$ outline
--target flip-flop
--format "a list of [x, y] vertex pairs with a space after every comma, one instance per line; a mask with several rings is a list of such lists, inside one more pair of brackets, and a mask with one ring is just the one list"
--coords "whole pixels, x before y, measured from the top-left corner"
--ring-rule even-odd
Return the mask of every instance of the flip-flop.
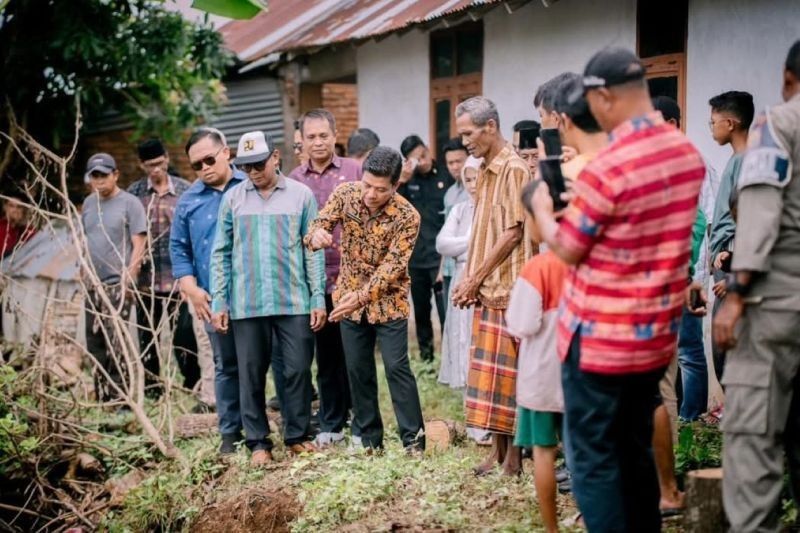
[[577, 512], [574, 516], [562, 520], [561, 525], [566, 528], [585, 527], [585, 525], [583, 521], [583, 517], [581, 512]]
[[482, 477], [490, 475], [499, 470], [498, 466], [494, 466], [490, 468], [473, 467], [472, 470], [473, 474], [477, 477]]
[[684, 509], [682, 508], [664, 508], [659, 510], [662, 518], [669, 518], [683, 515]]

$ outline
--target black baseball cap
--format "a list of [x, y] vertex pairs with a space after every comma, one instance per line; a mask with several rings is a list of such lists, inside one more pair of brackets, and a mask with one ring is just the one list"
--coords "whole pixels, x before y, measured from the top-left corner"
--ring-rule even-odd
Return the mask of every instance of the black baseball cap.
[[636, 54], [627, 49], [619, 47], [610, 47], [597, 52], [589, 61], [584, 70], [582, 84], [584, 90], [620, 85], [631, 81], [644, 79], [646, 71], [643, 64]]

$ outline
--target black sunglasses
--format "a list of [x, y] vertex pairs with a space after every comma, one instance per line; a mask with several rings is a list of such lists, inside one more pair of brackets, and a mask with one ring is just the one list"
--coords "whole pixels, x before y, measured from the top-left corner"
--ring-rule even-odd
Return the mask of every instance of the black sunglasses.
[[244, 173], [248, 173], [252, 170], [259, 172], [264, 170], [267, 160], [262, 161], [253, 163], [247, 163], [239, 165], [238, 164], [238, 168]]
[[210, 167], [217, 163], [216, 157], [221, 151], [225, 147], [223, 146], [213, 155], [208, 156], [198, 161], [192, 162], [191, 161], [190, 165], [193, 170], [198, 171], [202, 170], [203, 166], [208, 166]]

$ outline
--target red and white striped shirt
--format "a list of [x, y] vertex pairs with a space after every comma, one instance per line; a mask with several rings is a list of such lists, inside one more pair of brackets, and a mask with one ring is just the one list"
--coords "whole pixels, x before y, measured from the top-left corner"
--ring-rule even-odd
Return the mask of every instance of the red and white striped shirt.
[[646, 372], [666, 366], [675, 352], [684, 292], [687, 286], [691, 233], [697, 210], [697, 200], [705, 172], [703, 160], [689, 140], [655, 111], [622, 124], [611, 133], [610, 144], [585, 167], [575, 184], [576, 197], [561, 220], [556, 238], [560, 245], [583, 256], [581, 262], [570, 269], [561, 305], [558, 333], [558, 351], [562, 361], [566, 358], [572, 338], [579, 327], [581, 332], [580, 368], [586, 371], [607, 374]]

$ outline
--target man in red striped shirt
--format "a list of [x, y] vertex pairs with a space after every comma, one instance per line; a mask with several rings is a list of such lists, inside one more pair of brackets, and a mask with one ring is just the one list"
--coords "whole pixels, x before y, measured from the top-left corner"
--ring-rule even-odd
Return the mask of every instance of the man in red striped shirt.
[[689, 141], [652, 108], [642, 62], [631, 52], [616, 47], [598, 52], [586, 66], [582, 83], [591, 111], [603, 129], [610, 134], [610, 143], [583, 170], [574, 186], [574, 197], [560, 222], [554, 219], [551, 199], [545, 186], [538, 189], [532, 202], [546, 242], [557, 255], [572, 266], [566, 282], [558, 327], [558, 352], [563, 361], [562, 379], [565, 398], [565, 428], [567, 452], [573, 476], [573, 490], [589, 531], [656, 531], [660, 530], [659, 489], [652, 453], [653, 411], [661, 403], [657, 385], [676, 350], [678, 330], [687, 282], [691, 232], [705, 170], [702, 158]]

